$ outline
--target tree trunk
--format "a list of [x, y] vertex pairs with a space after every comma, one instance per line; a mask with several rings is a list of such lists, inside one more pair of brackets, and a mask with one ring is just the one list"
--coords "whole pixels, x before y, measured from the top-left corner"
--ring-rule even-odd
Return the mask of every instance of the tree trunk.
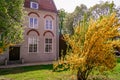
[[83, 74], [78, 70], [77, 75], [77, 80], [86, 80], [84, 71]]

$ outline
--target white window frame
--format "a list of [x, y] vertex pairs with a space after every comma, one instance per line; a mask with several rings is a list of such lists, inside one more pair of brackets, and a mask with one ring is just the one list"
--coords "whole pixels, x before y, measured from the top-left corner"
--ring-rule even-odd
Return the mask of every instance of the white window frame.
[[[39, 28], [38, 27], [38, 18], [34, 17], [29, 17], [29, 28]], [[37, 24], [35, 26], [35, 18], [37, 20]], [[33, 19], [32, 26], [32, 27], [31, 26], [31, 19]]]
[[[53, 30], [53, 20], [49, 19], [46, 19], [45, 22], [45, 30]], [[48, 20], [48, 24], [47, 22]], [[51, 25], [51, 26], [50, 27], [50, 25]]]
[[[53, 38], [44, 38], [44, 53], [53, 53], [53, 42]], [[52, 49], [50, 51], [49, 49], [51, 48], [48, 48], [48, 51], [46, 51], [46, 45], [49, 45], [50, 47], [50, 44]], [[51, 39], [52, 41], [51, 43], [47, 42], [49, 43], [46, 43], [46, 39], [49, 39], [47, 40]]]
[[[38, 5], [39, 6], [37, 2], [30, 2], [30, 8], [34, 9], [38, 9]], [[34, 3], [36, 6], [36, 8], [34, 7], [33, 6]]]
[[[28, 40], [28, 52], [31, 53], [38, 53], [38, 39], [37, 37], [29, 37]], [[30, 44], [32, 44], [32, 51], [30, 51]], [[35, 44], [37, 44], [36, 48], [35, 45]], [[35, 47], [36, 49], [37, 51], [35, 51]], [[35, 41], [36, 39], [36, 43]]]

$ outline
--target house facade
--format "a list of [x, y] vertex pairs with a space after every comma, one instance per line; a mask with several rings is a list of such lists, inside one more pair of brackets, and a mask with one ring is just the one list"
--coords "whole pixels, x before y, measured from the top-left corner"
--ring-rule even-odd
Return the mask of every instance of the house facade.
[[21, 61], [26, 63], [33, 62], [53, 61], [58, 59], [59, 49], [59, 42], [58, 25], [58, 16], [56, 7], [53, 0], [25, 0], [25, 1], [24, 5], [26, 13], [25, 20], [23, 25], [25, 26], [24, 31], [24, 41], [22, 43], [15, 46], [10, 47], [5, 53], [5, 54], [0, 55], [0, 62], [1, 64], [5, 62], [6, 60], [7, 62], [14, 61]]

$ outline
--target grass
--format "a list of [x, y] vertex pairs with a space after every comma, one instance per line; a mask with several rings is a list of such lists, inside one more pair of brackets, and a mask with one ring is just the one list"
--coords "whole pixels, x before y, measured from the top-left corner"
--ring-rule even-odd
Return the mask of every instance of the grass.
[[[96, 71], [95, 72], [93, 71], [93, 74], [89, 77], [96, 78], [96, 79], [94, 79], [94, 80], [120, 80], [120, 57], [119, 58], [117, 58], [117, 64], [116, 67], [114, 69], [110, 71], [104, 71], [103, 73], [96, 73]], [[98, 79], [97, 79], [98, 78]], [[91, 79], [90, 79], [91, 80]], [[93, 79], [92, 80], [93, 80]]]
[[114, 80], [120, 80], [120, 58], [118, 58], [117, 61], [118, 63], [116, 67], [111, 71], [105, 73], [105, 75], [106, 75]]
[[[76, 76], [74, 75], [72, 75], [70, 71], [56, 72], [54, 72], [52, 71], [53, 67], [52, 65], [39, 65], [37, 66], [31, 66], [21, 67], [15, 68], [5, 69], [1, 69], [0, 72], [0, 80], [74, 80], [71, 78]], [[119, 57], [118, 62], [117, 66], [113, 69], [115, 70], [109, 71], [102, 73], [102, 75], [99, 74], [99, 75], [91, 76], [89, 77], [92, 78], [90, 77], [94, 77], [98, 76], [96, 77], [100, 78], [98, 77], [102, 78], [100, 77], [105, 77], [108, 79], [104, 79], [105, 80], [120, 80], [120, 58]], [[103, 79], [97, 79], [97, 78], [93, 80], [104, 80]], [[91, 80], [92, 80], [94, 79], [90, 79]]]
[[0, 70], [0, 80], [62, 80], [63, 76], [65, 80], [67, 80], [65, 76], [69, 76], [70, 77], [69, 71], [59, 72], [54, 72], [52, 71], [53, 67], [52, 65], [40, 65], [36, 66], [32, 66], [22, 67], [16, 68], [4, 69]]

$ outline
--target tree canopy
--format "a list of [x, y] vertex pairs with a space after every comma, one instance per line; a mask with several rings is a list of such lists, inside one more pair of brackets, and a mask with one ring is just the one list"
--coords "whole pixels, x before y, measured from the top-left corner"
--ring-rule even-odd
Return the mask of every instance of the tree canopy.
[[115, 6], [114, 2], [110, 3], [108, 1], [106, 2], [102, 2], [99, 4], [94, 5], [94, 6], [89, 9], [91, 13], [91, 15], [90, 16], [95, 19], [97, 19], [102, 16], [104, 15], [108, 15], [112, 13], [114, 10], [115, 12]]
[[73, 27], [80, 24], [82, 21], [83, 23], [84, 17], [85, 17], [87, 21], [89, 21], [91, 17], [95, 19], [96, 20], [100, 17], [104, 15], [108, 15], [112, 13], [113, 12], [118, 12], [117, 15], [118, 13], [118, 17], [120, 13], [117, 11], [119, 10], [115, 8], [115, 6], [114, 2], [111, 3], [107, 1], [105, 2], [100, 2], [99, 4], [95, 4], [95, 5], [89, 8], [86, 7], [86, 5], [82, 4], [80, 6], [76, 6], [75, 10], [73, 11], [75, 12], [70, 13], [66, 13], [65, 19], [63, 25], [64, 25], [63, 29], [65, 30], [63, 31], [68, 31], [64, 33], [69, 33], [70, 34], [74, 32]]
[[22, 41], [23, 39], [23, 26], [22, 28], [23, 20], [24, 12], [23, 10], [24, 0], [0, 0], [0, 53], [1, 53], [8, 47], [12, 44], [16, 44]]
[[63, 27], [64, 25], [63, 24], [66, 13], [64, 9], [60, 9], [58, 14], [59, 16], [59, 23], [60, 35], [62, 34]]

